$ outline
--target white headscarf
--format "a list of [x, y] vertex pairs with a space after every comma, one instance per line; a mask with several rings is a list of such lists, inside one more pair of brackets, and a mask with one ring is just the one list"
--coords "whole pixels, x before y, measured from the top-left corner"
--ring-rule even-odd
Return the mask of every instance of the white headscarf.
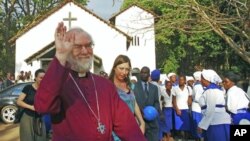
[[166, 74], [162, 74], [161, 76], [160, 74], [160, 79], [163, 85], [164, 83], [165, 85], [165, 81], [169, 81], [169, 80]]
[[191, 76], [186, 76], [186, 80], [187, 82], [191, 80], [193, 80], [195, 79]]
[[200, 82], [201, 78], [201, 71], [196, 71], [196, 73], [195, 71], [193, 75], [195, 79], [195, 80], [199, 80]]
[[165, 80], [163, 81], [170, 81], [168, 77], [167, 77], [163, 79]]
[[171, 78], [169, 77], [176, 75], [176, 74], [172, 72], [171, 74], [170, 72], [167, 76], [169, 80]]
[[201, 73], [201, 74], [205, 80], [209, 81], [209, 82], [217, 84], [221, 82], [222, 82], [222, 80], [218, 74], [213, 70], [209, 69], [206, 70], [205, 68]]
[[130, 80], [135, 80], [137, 83], [137, 79], [136, 76], [132, 76], [131, 75]]

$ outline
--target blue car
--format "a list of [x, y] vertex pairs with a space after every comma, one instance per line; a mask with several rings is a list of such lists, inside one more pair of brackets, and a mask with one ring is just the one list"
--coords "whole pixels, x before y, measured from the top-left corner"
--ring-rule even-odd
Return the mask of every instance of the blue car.
[[26, 83], [18, 83], [14, 85], [8, 87], [0, 91], [0, 116], [3, 122], [6, 123], [13, 123], [15, 120], [15, 112], [17, 111], [18, 107], [16, 103], [16, 102], [24, 87], [25, 86], [32, 83], [33, 82], [28, 82]]

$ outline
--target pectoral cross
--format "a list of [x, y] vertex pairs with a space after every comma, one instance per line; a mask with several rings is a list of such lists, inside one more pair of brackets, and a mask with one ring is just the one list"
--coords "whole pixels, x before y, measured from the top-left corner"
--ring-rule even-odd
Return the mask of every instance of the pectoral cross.
[[71, 26], [71, 22], [73, 21], [76, 21], [78, 19], [74, 17], [73, 18], [70, 11], [68, 17], [69, 18], [63, 18], [63, 21], [68, 21], [69, 23], [68, 27], [70, 30]]
[[98, 122], [98, 127], [97, 128], [98, 132], [100, 132], [102, 134], [106, 133], [105, 132], [105, 125], [100, 122]]

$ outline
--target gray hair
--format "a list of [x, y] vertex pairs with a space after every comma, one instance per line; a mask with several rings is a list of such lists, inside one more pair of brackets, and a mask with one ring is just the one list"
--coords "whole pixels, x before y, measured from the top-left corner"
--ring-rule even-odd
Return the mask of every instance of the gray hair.
[[94, 42], [92, 37], [88, 32], [84, 30], [80, 27], [72, 27], [74, 28], [70, 28], [68, 32], [71, 32], [82, 33], [87, 36], [90, 40], [92, 45], [94, 45]]

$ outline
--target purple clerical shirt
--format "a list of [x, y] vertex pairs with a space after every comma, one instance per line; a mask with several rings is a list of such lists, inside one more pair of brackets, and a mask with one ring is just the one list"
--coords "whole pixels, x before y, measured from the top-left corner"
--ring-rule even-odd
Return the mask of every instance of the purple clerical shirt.
[[[52, 140], [55, 141], [112, 141], [112, 130], [119, 136], [122, 141], [144, 141], [146, 140], [140, 130], [133, 115], [126, 104], [120, 99], [115, 87], [110, 81], [102, 77], [100, 77], [89, 72], [87, 73], [86, 77], [82, 78], [78, 77], [77, 73], [67, 68], [62, 66], [56, 58], [54, 58], [51, 63], [39, 87], [35, 96], [35, 101], [34, 105], [37, 112], [42, 113], [47, 113], [51, 114], [53, 135]], [[69, 74], [70, 72], [78, 85], [94, 113], [98, 116], [97, 103], [94, 84], [91, 75], [93, 76], [96, 86], [99, 105], [100, 120], [105, 126], [105, 133], [101, 134], [97, 129], [98, 123], [96, 118], [87, 105]]]

